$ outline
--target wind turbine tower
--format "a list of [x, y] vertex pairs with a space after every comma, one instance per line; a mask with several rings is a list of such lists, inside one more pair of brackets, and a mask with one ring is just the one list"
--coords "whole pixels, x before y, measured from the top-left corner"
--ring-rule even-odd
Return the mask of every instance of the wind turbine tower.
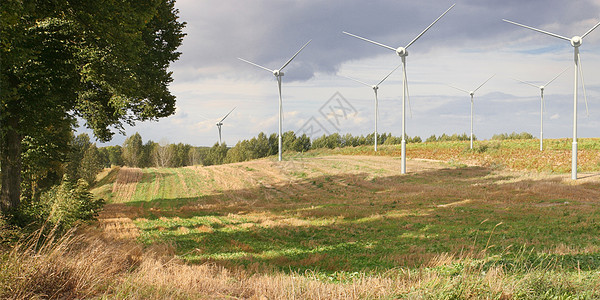
[[475, 92], [479, 89], [493, 77], [496, 75], [494, 74], [484, 82], [475, 89], [471, 91], [469, 91], [459, 88], [452, 86], [449, 87], [465, 92], [469, 94], [471, 99], [471, 109], [470, 128], [470, 149], [473, 149], [473, 130], [474, 108], [473, 110], [474, 104], [474, 100], [473, 100]]
[[454, 4], [449, 8], [432, 23], [404, 47], [401, 46], [396, 48], [355, 35], [344, 31], [343, 33], [351, 36], [368, 42], [388, 49], [394, 51], [397, 55], [401, 57], [402, 61], [403, 69], [403, 86], [402, 109], [402, 130], [401, 153], [401, 173], [404, 174], [406, 173], [406, 141], [405, 137], [406, 135], [405, 124], [406, 100], [408, 93], [408, 86], [406, 72], [406, 56], [408, 56], [408, 52], [407, 49], [415, 42], [438, 21], [448, 12], [456, 5]]
[[377, 151], [378, 139], [378, 116], [379, 112], [378, 107], [378, 91], [379, 85], [381, 85], [390, 75], [400, 67], [400, 65], [399, 65], [395, 68], [389, 73], [380, 81], [375, 85], [370, 85], [366, 83], [356, 79], [350, 77], [344, 76], [343, 77], [347, 78], [354, 81], [369, 87], [373, 89], [375, 97], [375, 121], [374, 142], [374, 151]]
[[222, 140], [221, 127], [223, 124], [223, 122], [236, 107], [235, 107], [224, 116], [221, 120], [216, 123], [217, 128], [218, 126], [219, 140], [219, 145], [223, 144], [222, 143]]
[[[518, 23], [504, 19], [503, 21], [551, 36], [568, 41], [574, 49], [574, 76], [573, 109], [573, 131], [572, 154], [572, 167], [571, 178], [576, 181], [577, 177], [577, 105], [578, 77], [581, 76], [584, 94], [584, 98], [586, 98], [583, 74], [581, 67], [581, 61], [579, 52], [579, 48], [582, 44], [584, 38], [600, 25], [600, 22], [595, 25], [581, 36], [574, 36], [570, 38], [546, 31]], [[586, 106], [587, 104], [587, 98], [586, 100]]]
[[518, 79], [514, 79], [520, 82], [540, 89], [541, 102], [540, 107], [540, 151], [543, 151], [543, 117], [545, 105], [544, 98], [544, 91], [546, 87], [566, 71], [569, 68], [566, 68], [552, 79], [544, 85], [538, 86], [529, 82], [523, 81]]
[[278, 85], [279, 101], [279, 115], [278, 138], [278, 161], [282, 161], [282, 122], [283, 118], [282, 111], [282, 101], [281, 86], [282, 78], [284, 74], [282, 71], [311, 41], [310, 40], [303, 46], [285, 63], [279, 69], [273, 70], [249, 61], [239, 58], [238, 59], [245, 62], [265, 70], [270, 72], [276, 77]]

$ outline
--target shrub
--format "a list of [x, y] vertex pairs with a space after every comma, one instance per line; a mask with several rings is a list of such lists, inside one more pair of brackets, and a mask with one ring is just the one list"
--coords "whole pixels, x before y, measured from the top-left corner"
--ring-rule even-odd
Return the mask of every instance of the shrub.
[[56, 226], [59, 231], [63, 231], [72, 227], [80, 221], [87, 221], [95, 219], [99, 211], [104, 204], [104, 200], [95, 198], [88, 190], [89, 186], [85, 180], [81, 179], [76, 182], [72, 182], [65, 176], [61, 184], [51, 188], [40, 196], [39, 200], [31, 200], [23, 201], [17, 221], [21, 226], [30, 225], [37, 227], [46, 222], [53, 226]]
[[534, 139], [534, 137], [532, 134], [525, 132], [519, 133], [513, 132], [510, 134], [505, 133], [499, 134], [495, 134], [492, 136], [492, 140], [507, 140], [526, 139]]

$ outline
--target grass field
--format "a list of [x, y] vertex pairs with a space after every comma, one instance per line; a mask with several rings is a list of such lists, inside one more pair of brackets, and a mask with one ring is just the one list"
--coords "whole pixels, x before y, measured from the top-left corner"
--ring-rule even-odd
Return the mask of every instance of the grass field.
[[[285, 162], [278, 163], [272, 158], [228, 165], [171, 169], [113, 169], [104, 173], [94, 192], [111, 201], [100, 218], [105, 231], [150, 245], [171, 244], [177, 258], [195, 265], [208, 265], [244, 272], [246, 279], [260, 276], [295, 278], [340, 287], [348, 298], [412, 297], [423, 298], [595, 298], [600, 297], [600, 160], [600, 142], [596, 139], [581, 139], [580, 144], [580, 181], [570, 181], [570, 142], [566, 140], [547, 140], [545, 152], [540, 153], [538, 141], [477, 142], [475, 151], [466, 150], [467, 142], [409, 144], [407, 174], [400, 175], [399, 146], [385, 146], [375, 155], [369, 146], [285, 155]], [[286, 297], [329, 298], [316, 287], [312, 292], [300, 289]], [[389, 282], [373, 290], [364, 282]], [[358, 286], [360, 293], [350, 294], [345, 288]]]

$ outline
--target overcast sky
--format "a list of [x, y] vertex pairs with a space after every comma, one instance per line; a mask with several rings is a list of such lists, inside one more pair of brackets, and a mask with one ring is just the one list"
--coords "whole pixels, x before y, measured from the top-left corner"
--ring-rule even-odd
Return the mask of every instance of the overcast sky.
[[[277, 132], [278, 97], [276, 80], [271, 73], [240, 61], [240, 57], [276, 70], [308, 41], [313, 40], [284, 71], [282, 90], [284, 118], [283, 129], [314, 135], [337, 132], [356, 135], [372, 133], [374, 126], [374, 97], [372, 89], [340, 76], [349, 76], [374, 85], [402, 62], [395, 52], [343, 34], [347, 31], [393, 47], [404, 46], [454, 3], [455, 7], [408, 49], [407, 70], [412, 116], [407, 110], [406, 133], [410, 136], [419, 135], [424, 139], [433, 134], [469, 133], [470, 96], [449, 86], [472, 90], [492, 75], [497, 74], [475, 94], [474, 133], [480, 139], [489, 139], [494, 133], [529, 132], [538, 138], [540, 133], [540, 90], [518, 82], [514, 78], [538, 84], [544, 84], [573, 63], [573, 48], [569, 42], [503, 22], [503, 18], [569, 37], [583, 34], [600, 21], [600, 0], [492, 1], [488, 0], [434, 1], [383, 0], [379, 1], [339, 0], [328, 1], [234, 0], [208, 1], [178, 0], [176, 5], [186, 26], [181, 58], [171, 66], [174, 81], [169, 88], [177, 98], [177, 114], [156, 122], [144, 122], [125, 129], [128, 136], [138, 131], [144, 140], [179, 142], [200, 146], [211, 146], [218, 140], [217, 121], [235, 106], [235, 111], [223, 122], [223, 139], [231, 147], [240, 140], [252, 138], [262, 131], [269, 134]], [[580, 49], [589, 106], [588, 118], [580, 86], [578, 129], [579, 137], [599, 137], [600, 124], [600, 28], [586, 37]], [[544, 138], [572, 138], [573, 114], [573, 84], [574, 72], [572, 67], [545, 89]], [[379, 88], [379, 131], [401, 136], [402, 98], [402, 69], [398, 68]], [[111, 144], [122, 144], [126, 136], [116, 134]]]

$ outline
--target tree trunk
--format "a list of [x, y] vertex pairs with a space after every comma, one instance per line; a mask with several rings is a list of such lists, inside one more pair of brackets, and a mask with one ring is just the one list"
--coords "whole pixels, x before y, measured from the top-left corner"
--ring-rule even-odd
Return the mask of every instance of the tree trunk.
[[0, 205], [0, 210], [4, 213], [9, 213], [18, 207], [20, 203], [20, 193], [22, 161], [21, 157], [22, 145], [22, 135], [17, 132], [18, 122], [18, 118], [11, 116], [5, 122], [4, 126], [5, 131], [0, 142], [1, 176]]

